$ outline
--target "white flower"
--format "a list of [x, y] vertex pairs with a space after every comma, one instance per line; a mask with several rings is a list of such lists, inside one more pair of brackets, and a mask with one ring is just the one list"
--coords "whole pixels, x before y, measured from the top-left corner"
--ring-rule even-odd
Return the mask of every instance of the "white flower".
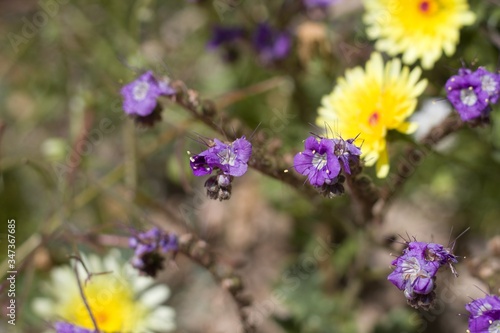
[[[94, 275], [89, 282], [84, 283], [87, 276], [81, 264], [77, 264], [80, 279], [89, 305], [101, 331], [106, 332], [125, 332], [142, 333], [171, 331], [175, 329], [175, 311], [170, 307], [160, 305], [171, 295], [168, 287], [164, 285], [153, 286], [154, 280], [148, 277], [141, 276], [128, 263], [124, 264], [118, 251], [111, 251], [109, 255], [101, 259], [95, 255], [81, 256], [89, 272], [93, 273], [110, 272], [105, 274]], [[78, 326], [92, 329], [93, 325], [91, 319], [80, 295], [75, 274], [70, 265], [53, 269], [51, 273], [51, 281], [43, 286], [48, 297], [39, 298], [35, 299], [32, 305], [35, 312], [43, 319], [47, 321], [65, 321]]]

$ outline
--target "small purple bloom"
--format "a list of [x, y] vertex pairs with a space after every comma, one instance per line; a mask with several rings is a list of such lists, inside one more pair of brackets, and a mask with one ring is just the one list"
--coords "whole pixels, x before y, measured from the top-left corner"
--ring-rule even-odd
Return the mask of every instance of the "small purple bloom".
[[134, 256], [131, 260], [132, 266], [140, 271], [140, 272], [153, 277], [156, 276], [157, 272], [163, 268], [164, 255], [170, 252], [176, 253], [178, 250], [178, 241], [177, 236], [171, 233], [167, 233], [155, 227], [148, 231], [141, 233], [129, 238], [129, 245], [134, 251]]
[[295, 155], [294, 160], [294, 167], [296, 171], [308, 177], [310, 184], [316, 187], [320, 187], [326, 183], [328, 184], [338, 177], [341, 170], [341, 167], [338, 159], [334, 152], [335, 143], [332, 139], [322, 138], [318, 140], [315, 136], [311, 136], [306, 139], [304, 145], [306, 150]]
[[[488, 91], [483, 90], [483, 86], [481, 73], [477, 71], [471, 73], [470, 70], [461, 70], [458, 75], [452, 76], [445, 85], [448, 99], [453, 106], [458, 112], [463, 121], [468, 121], [487, 115], [489, 111], [489, 104], [490, 96]], [[485, 77], [485, 87], [490, 88], [489, 79]]]
[[150, 70], [142, 75], [137, 79], [126, 85], [121, 89], [121, 93], [124, 99], [123, 107], [125, 112], [130, 115], [133, 115], [141, 117], [145, 117], [151, 115], [157, 106], [157, 98], [162, 95], [171, 95], [175, 94], [175, 90], [169, 86], [166, 82], [157, 80]]
[[342, 182], [346, 179], [341, 173], [342, 169], [346, 174], [351, 174], [351, 165], [359, 165], [361, 152], [359, 148], [353, 143], [355, 139], [344, 140], [341, 138], [335, 138], [331, 139], [312, 136], [305, 140], [305, 151], [294, 156], [294, 167], [297, 172], [307, 176], [310, 184], [316, 187], [326, 187], [321, 190], [329, 196], [335, 196], [343, 193], [343, 189]]
[[221, 170], [223, 174], [238, 177], [246, 173], [248, 166], [247, 164], [250, 158], [252, 151], [252, 145], [244, 136], [228, 144], [224, 143], [217, 139], [214, 139], [213, 144], [205, 151], [190, 158], [190, 164], [194, 174], [197, 176], [201, 176], [209, 174], [216, 168]]
[[426, 307], [431, 306], [435, 296], [434, 292], [436, 275], [441, 266], [458, 262], [456, 256], [450, 253], [450, 251], [439, 244], [413, 241], [408, 243], [408, 247], [404, 250], [402, 255], [395, 259], [392, 263], [395, 268], [392, 273], [388, 276], [388, 280], [395, 285], [398, 289], [402, 290], [410, 305], [417, 307]]
[[260, 23], [258, 26], [254, 34], [254, 39], [253, 44], [261, 60], [265, 65], [284, 58], [288, 55], [291, 48], [292, 41], [290, 36], [287, 32], [274, 30], [266, 23]]
[[410, 242], [403, 255], [395, 259], [391, 264], [397, 268], [388, 276], [388, 280], [390, 281], [401, 290], [405, 290], [405, 295], [408, 299], [412, 299], [415, 293], [418, 294], [427, 294], [431, 292], [434, 286], [433, 279], [437, 272], [440, 266], [439, 263], [433, 263], [425, 260], [425, 254], [428, 243], [420, 242]]
[[238, 177], [246, 173], [248, 167], [247, 162], [249, 161], [252, 151], [252, 146], [248, 140], [244, 137], [237, 139], [232, 144], [226, 144], [214, 138], [215, 145], [207, 157], [208, 164], [218, 168], [223, 171], [224, 174]]
[[487, 332], [500, 333], [500, 298], [495, 295], [488, 295], [483, 298], [474, 300], [466, 305], [466, 309], [470, 312], [469, 323], [469, 329], [470, 333], [480, 333]]
[[57, 322], [54, 324], [54, 328], [55, 328], [57, 333], [92, 333], [96, 332], [94, 330], [90, 330], [73, 325], [69, 323], [63, 322]]
[[207, 191], [207, 196], [212, 199], [227, 200], [231, 197], [232, 181], [234, 177], [239, 177], [246, 173], [248, 166], [248, 162], [252, 153], [252, 144], [243, 136], [230, 143], [225, 143], [215, 139], [209, 143], [209, 148], [201, 153], [190, 157], [190, 166], [195, 176], [202, 176], [210, 174], [216, 169], [217, 174], [208, 178], [204, 185]]
[[214, 49], [220, 46], [225, 44], [229, 44], [233, 43], [239, 39], [243, 38], [245, 34], [245, 30], [240, 27], [231, 27], [217, 26], [213, 28], [212, 39], [208, 42], [207, 47], [210, 49]]

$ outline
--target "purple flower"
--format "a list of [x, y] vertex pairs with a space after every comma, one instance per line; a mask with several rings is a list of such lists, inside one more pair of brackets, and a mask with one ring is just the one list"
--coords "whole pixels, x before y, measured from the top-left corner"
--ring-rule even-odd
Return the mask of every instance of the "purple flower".
[[94, 330], [90, 330], [73, 325], [69, 323], [63, 322], [57, 322], [54, 324], [54, 328], [55, 328], [57, 333], [92, 333], [96, 332]]
[[222, 45], [232, 43], [241, 38], [244, 37], [245, 31], [242, 27], [229, 27], [217, 26], [213, 28], [212, 39], [208, 42], [207, 47], [210, 49], [214, 49]]
[[175, 94], [175, 90], [169, 86], [166, 82], [157, 80], [150, 70], [142, 75], [137, 79], [126, 85], [121, 89], [121, 93], [124, 99], [123, 107], [125, 112], [130, 115], [134, 115], [140, 117], [145, 117], [151, 115], [157, 106], [157, 98], [162, 95], [171, 95]]
[[326, 187], [321, 190], [328, 196], [343, 194], [343, 188], [342, 183], [345, 177], [340, 175], [342, 170], [348, 174], [351, 174], [351, 165], [359, 165], [361, 152], [359, 148], [353, 144], [354, 139], [345, 140], [338, 138], [331, 139], [312, 136], [305, 140], [305, 151], [297, 154], [294, 158], [294, 167], [296, 171], [308, 177], [310, 184], [316, 187]]
[[326, 183], [328, 184], [333, 182], [338, 177], [341, 170], [341, 167], [338, 159], [334, 152], [335, 144], [332, 139], [322, 138], [318, 138], [314, 136], [311, 136], [306, 139], [304, 145], [306, 150], [295, 155], [294, 160], [294, 167], [296, 171], [308, 177], [310, 184], [316, 187], [320, 187]]
[[140, 272], [153, 277], [156, 276], [157, 272], [163, 268], [164, 255], [170, 252], [174, 253], [178, 251], [178, 243], [177, 236], [173, 234], [165, 232], [155, 227], [144, 233], [139, 233], [129, 239], [129, 247], [134, 250], [134, 255], [131, 260], [132, 266], [140, 271]]
[[500, 332], [500, 298], [495, 295], [488, 295], [483, 298], [474, 300], [466, 305], [466, 309], [470, 312], [469, 323], [469, 329], [470, 333], [496, 332]]
[[246, 172], [248, 167], [247, 162], [249, 161], [252, 151], [252, 144], [243, 137], [236, 140], [230, 144], [226, 144], [214, 138], [215, 145], [212, 149], [210, 154], [207, 157], [208, 164], [218, 168], [223, 171], [224, 174], [237, 177], [241, 176]]
[[206, 181], [204, 185], [207, 191], [207, 195], [212, 199], [227, 200], [231, 197], [231, 193], [232, 187], [231, 183], [234, 177], [239, 177], [246, 173], [248, 166], [248, 162], [252, 153], [252, 144], [243, 136], [230, 143], [224, 143], [216, 139], [211, 142], [208, 149], [199, 154], [195, 155], [190, 158], [190, 165], [195, 176], [202, 176], [210, 174], [215, 170], [217, 171], [216, 175], [212, 176]]
[[223, 174], [238, 177], [246, 173], [248, 166], [247, 164], [250, 158], [252, 151], [252, 145], [244, 136], [228, 144], [222, 142], [214, 138], [213, 145], [203, 152], [190, 158], [190, 164], [195, 176], [201, 176], [209, 174], [216, 168], [220, 170]]
[[282, 32], [274, 30], [266, 23], [260, 23], [258, 26], [254, 34], [254, 38], [253, 43], [256, 50], [259, 55], [259, 57], [264, 64], [268, 64], [286, 57], [291, 49], [291, 43], [292, 43], [290, 35], [286, 32]]
[[[448, 99], [458, 112], [463, 121], [468, 121], [487, 115], [489, 111], [489, 103], [490, 97], [489, 92], [483, 89], [482, 77], [481, 72], [472, 72], [466, 69], [460, 70], [458, 75], [452, 76], [445, 85]], [[490, 89], [489, 78], [485, 78], [485, 88]]]
[[326, 8], [333, 4], [337, 2], [339, 0], [303, 0], [304, 5], [309, 9], [316, 8]]
[[388, 276], [388, 280], [395, 285], [398, 289], [402, 290], [410, 305], [417, 307], [427, 307], [431, 306], [434, 300], [435, 296], [434, 292], [436, 275], [441, 266], [457, 262], [456, 256], [452, 254], [443, 246], [439, 244], [413, 241], [408, 243], [408, 247], [404, 250], [402, 255], [395, 259], [392, 263], [395, 268], [392, 273]]
[[391, 264], [397, 268], [388, 276], [388, 280], [401, 290], [405, 290], [405, 296], [409, 299], [414, 298], [414, 294], [427, 294], [431, 292], [434, 286], [433, 279], [440, 266], [439, 263], [435, 263], [425, 260], [425, 254], [428, 243], [418, 242], [410, 242], [403, 255], [395, 259]]

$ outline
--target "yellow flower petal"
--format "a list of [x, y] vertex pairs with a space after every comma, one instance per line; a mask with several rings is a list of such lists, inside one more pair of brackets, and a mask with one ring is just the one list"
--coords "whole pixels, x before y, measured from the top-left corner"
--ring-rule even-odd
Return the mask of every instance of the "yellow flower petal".
[[404, 122], [399, 126], [398, 126], [397, 130], [405, 134], [410, 134], [414, 133], [417, 129], [418, 127], [418, 123]]
[[376, 167], [376, 173], [378, 178], [383, 178], [387, 177], [389, 170], [390, 170], [387, 150], [384, 150], [381, 154], [377, 162]]

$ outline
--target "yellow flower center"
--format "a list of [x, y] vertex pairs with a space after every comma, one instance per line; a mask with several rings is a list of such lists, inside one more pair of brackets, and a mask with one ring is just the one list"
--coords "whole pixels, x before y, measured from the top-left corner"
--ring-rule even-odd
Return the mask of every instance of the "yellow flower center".
[[379, 115], [378, 111], [376, 111], [372, 113], [369, 118], [368, 121], [371, 126], [376, 126], [378, 124], [379, 120]]
[[432, 15], [436, 13], [439, 9], [439, 5], [436, 0], [425, 0], [423, 1], [418, 1], [420, 2], [418, 7], [421, 13], [425, 15]]
[[[144, 307], [136, 303], [129, 285], [115, 276], [105, 275], [93, 277], [91, 281], [86, 284], [84, 291], [86, 299], [100, 330], [106, 332], [133, 332], [138, 320], [143, 317], [145, 311]], [[94, 325], [86, 307], [81, 298], [79, 292], [69, 297], [69, 301], [62, 305], [61, 314], [64, 319], [76, 325], [89, 329], [93, 329]]]

